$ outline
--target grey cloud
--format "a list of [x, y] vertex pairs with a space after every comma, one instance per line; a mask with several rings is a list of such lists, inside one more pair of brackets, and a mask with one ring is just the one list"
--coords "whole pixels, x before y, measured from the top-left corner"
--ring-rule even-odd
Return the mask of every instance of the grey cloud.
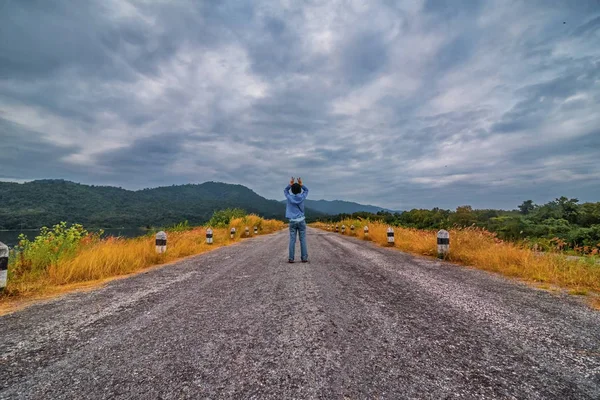
[[[569, 156], [580, 159], [580, 163], [569, 165], [569, 168], [583, 172], [594, 172], [589, 170], [590, 165], [586, 165], [586, 160], [592, 160], [597, 153], [597, 150], [600, 146], [600, 129], [596, 128], [588, 134], [573, 140], [563, 141], [556, 143], [547, 143], [541, 136], [534, 147], [521, 150], [511, 154], [510, 161], [513, 165], [518, 166], [524, 169], [534, 167], [537, 162], [553, 156], [562, 157]], [[596, 168], [600, 171], [600, 165]]]
[[79, 179], [77, 170], [61, 160], [72, 153], [77, 148], [73, 147], [58, 146], [52, 143], [39, 140], [34, 133], [4, 119], [0, 116], [0, 178], [19, 179], [26, 177], [26, 179], [39, 179], [54, 176], [68, 177], [72, 179]]
[[[546, 82], [525, 87], [516, 92], [516, 94], [523, 94], [525, 98], [504, 115], [491, 129], [496, 132], [511, 132], [533, 128], [540, 125], [548, 116], [553, 109], [557, 108], [556, 101], [563, 101], [579, 92], [589, 92], [594, 87], [595, 83], [600, 77], [600, 62], [590, 62], [584, 61], [582, 64], [570, 71], [568, 75], [564, 75]], [[563, 105], [559, 107], [564, 111], [568, 111], [570, 107], [576, 107], [581, 104]]]
[[0, 77], [9, 78], [13, 77], [35, 79], [48, 77], [69, 68], [88, 75], [101, 75], [105, 79], [129, 79], [132, 75], [117, 66], [110, 53], [117, 50], [116, 43], [105, 39], [119, 35], [115, 30], [115, 25], [105, 19], [105, 11], [94, 2], [73, 4], [62, 1], [50, 6], [41, 2], [7, 2], [3, 10], [2, 27], [2, 51], [0, 57]]
[[436, 59], [441, 69], [449, 69], [457, 67], [462, 64], [467, 62], [475, 50], [475, 48], [477, 41], [477, 32], [471, 31], [466, 34], [460, 36], [454, 39], [449, 43], [444, 46], [436, 56]]
[[183, 143], [186, 139], [185, 135], [177, 133], [165, 133], [160, 135], [139, 139], [132, 143], [130, 146], [114, 151], [107, 152], [97, 159], [97, 163], [101, 166], [110, 167], [114, 174], [119, 175], [130, 174], [132, 178], [139, 174], [163, 174], [168, 171], [169, 166], [178, 156], [182, 149]]
[[426, 0], [424, 3], [423, 9], [426, 13], [430, 13], [438, 15], [443, 18], [450, 18], [465, 14], [470, 15], [478, 13], [485, 1], [481, 0], [467, 0], [458, 4], [452, 1], [436, 0]]
[[385, 68], [388, 60], [388, 46], [383, 39], [379, 32], [360, 32], [345, 45], [343, 50], [342, 61], [345, 79], [351, 86], [364, 84], [375, 77], [381, 71]]
[[598, 31], [600, 31], [600, 17], [596, 17], [585, 23], [573, 30], [572, 36], [577, 37], [584, 36], [593, 40], [594, 38], [594, 34], [597, 34]]
[[268, 17], [260, 22], [262, 34], [241, 39], [247, 43], [247, 48], [252, 61], [252, 68], [254, 72], [272, 79], [289, 72], [301, 70], [303, 66], [303, 61], [298, 58], [298, 44], [299, 38], [297, 33], [287, 27], [285, 22], [279, 19], [271, 17]]

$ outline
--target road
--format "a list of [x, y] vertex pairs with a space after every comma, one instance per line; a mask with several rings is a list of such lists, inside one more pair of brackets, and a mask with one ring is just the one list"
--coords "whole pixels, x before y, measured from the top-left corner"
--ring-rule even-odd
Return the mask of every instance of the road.
[[96, 399], [269, 398], [276, 399], [465, 398], [600, 399], [600, 312], [591, 310], [578, 298], [534, 289], [495, 275], [426, 258], [416, 257], [337, 234], [309, 229], [308, 238], [311, 263], [287, 264], [287, 232], [256, 238], [125, 279], [114, 281], [97, 291], [74, 293], [0, 318], [0, 399]]

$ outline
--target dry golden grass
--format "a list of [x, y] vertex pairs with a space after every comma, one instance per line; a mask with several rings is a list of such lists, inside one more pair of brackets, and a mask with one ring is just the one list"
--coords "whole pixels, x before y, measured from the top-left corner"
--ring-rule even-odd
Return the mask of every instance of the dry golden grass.
[[[453, 262], [474, 267], [533, 282], [555, 285], [581, 293], [586, 293], [590, 291], [600, 292], [600, 266], [580, 261], [568, 260], [561, 254], [548, 253], [540, 254], [510, 242], [501, 241], [493, 234], [484, 230], [474, 228], [450, 229], [450, 252], [446, 259]], [[395, 227], [395, 242], [394, 247], [404, 251], [416, 254], [430, 256], [437, 256], [437, 237], [435, 231], [429, 231]], [[354, 224], [358, 238], [365, 239], [363, 228], [366, 223], [369, 228], [369, 239], [381, 245], [387, 246], [387, 225], [381, 223], [352, 220], [346, 220], [339, 223], [348, 226]], [[321, 229], [327, 229], [327, 224], [315, 224], [314, 226]]]
[[264, 219], [251, 215], [244, 218], [233, 220], [230, 226], [235, 226], [237, 231], [235, 239], [230, 239], [229, 228], [213, 229], [213, 245], [206, 244], [206, 228], [200, 227], [188, 231], [168, 232], [168, 241], [167, 252], [160, 254], [156, 253], [153, 235], [130, 239], [120, 238], [110, 238], [82, 247], [74, 256], [62, 259], [42, 272], [24, 274], [18, 278], [9, 280], [4, 295], [0, 300], [17, 297], [40, 296], [45, 294], [62, 292], [61, 288], [84, 282], [99, 281], [118, 276], [130, 274], [152, 266], [168, 263], [188, 256], [200, 254], [210, 250], [237, 242], [243, 239], [244, 228], [247, 224], [250, 229], [250, 236], [254, 236], [253, 229], [255, 225], [259, 227], [259, 234], [271, 233], [284, 228], [284, 222]]
[[255, 215], [249, 215], [242, 218], [235, 218], [231, 220], [230, 224], [230, 228], [235, 227], [237, 236], [245, 237], [245, 227], [249, 227], [249, 237], [254, 236], [254, 227], [257, 227], [260, 235], [266, 232], [271, 232], [282, 229], [284, 225], [284, 223], [280, 221], [272, 220], [265, 220]]

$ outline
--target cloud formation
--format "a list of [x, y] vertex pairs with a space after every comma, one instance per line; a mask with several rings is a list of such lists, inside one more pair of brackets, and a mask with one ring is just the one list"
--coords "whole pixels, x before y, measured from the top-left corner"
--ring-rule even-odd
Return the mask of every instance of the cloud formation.
[[561, 195], [597, 201], [600, 196], [600, 3], [596, 0], [542, 2], [470, 1], [466, 2], [422, 1], [225, 1], [98, 0], [82, 2], [27, 2], [7, 0], [0, 7], [0, 180], [63, 178], [88, 183], [137, 188], [213, 180], [245, 184], [266, 197], [277, 198], [290, 175], [302, 175], [315, 198], [354, 200], [392, 208], [473, 206], [512, 208], [529, 197], [540, 203]]

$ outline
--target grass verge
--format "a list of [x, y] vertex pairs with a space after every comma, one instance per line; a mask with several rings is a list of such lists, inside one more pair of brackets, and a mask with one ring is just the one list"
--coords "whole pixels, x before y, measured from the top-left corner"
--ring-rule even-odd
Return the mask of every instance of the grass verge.
[[[540, 254], [514, 243], [499, 240], [493, 233], [477, 228], [450, 229], [450, 252], [446, 258], [448, 261], [521, 279], [533, 283], [554, 285], [569, 290], [572, 294], [583, 295], [600, 292], [600, 265], [595, 263], [595, 259], [569, 260], [563, 255], [558, 253], [548, 253]], [[437, 240], [436, 231], [421, 230], [398, 227], [394, 227], [395, 237], [394, 247], [409, 253], [437, 257]], [[387, 225], [381, 223], [356, 220], [345, 220], [338, 223], [341, 233], [341, 226], [346, 225], [346, 234], [365, 240], [370, 240], [382, 246], [387, 246]], [[328, 224], [318, 223], [312, 225], [320, 229], [327, 230]], [[366, 238], [363, 229], [366, 224], [369, 229], [369, 234]], [[355, 227], [354, 232], [349, 229], [350, 225]]]
[[[268, 234], [284, 228], [284, 222], [273, 220], [265, 220], [253, 214], [240, 218], [232, 219], [228, 227], [213, 229], [213, 245], [206, 244], [206, 227], [199, 227], [181, 230], [175, 228], [171, 231], [167, 230], [168, 238], [167, 252], [160, 254], [156, 253], [153, 234], [131, 239], [110, 237], [105, 239], [100, 239], [96, 236], [83, 234], [73, 240], [73, 230], [65, 225], [60, 226], [30, 245], [29, 250], [12, 257], [9, 265], [8, 284], [0, 298], [0, 310], [10, 308], [7, 304], [19, 304], [33, 298], [44, 298], [65, 292], [93, 287], [112, 279], [141, 271], [153, 266], [165, 264], [235, 243], [245, 238], [245, 226], [249, 227], [249, 237], [254, 236], [254, 226], [258, 227], [259, 234]], [[235, 227], [237, 232], [234, 239], [230, 239], [230, 227]], [[83, 231], [78, 227], [77, 232]]]

